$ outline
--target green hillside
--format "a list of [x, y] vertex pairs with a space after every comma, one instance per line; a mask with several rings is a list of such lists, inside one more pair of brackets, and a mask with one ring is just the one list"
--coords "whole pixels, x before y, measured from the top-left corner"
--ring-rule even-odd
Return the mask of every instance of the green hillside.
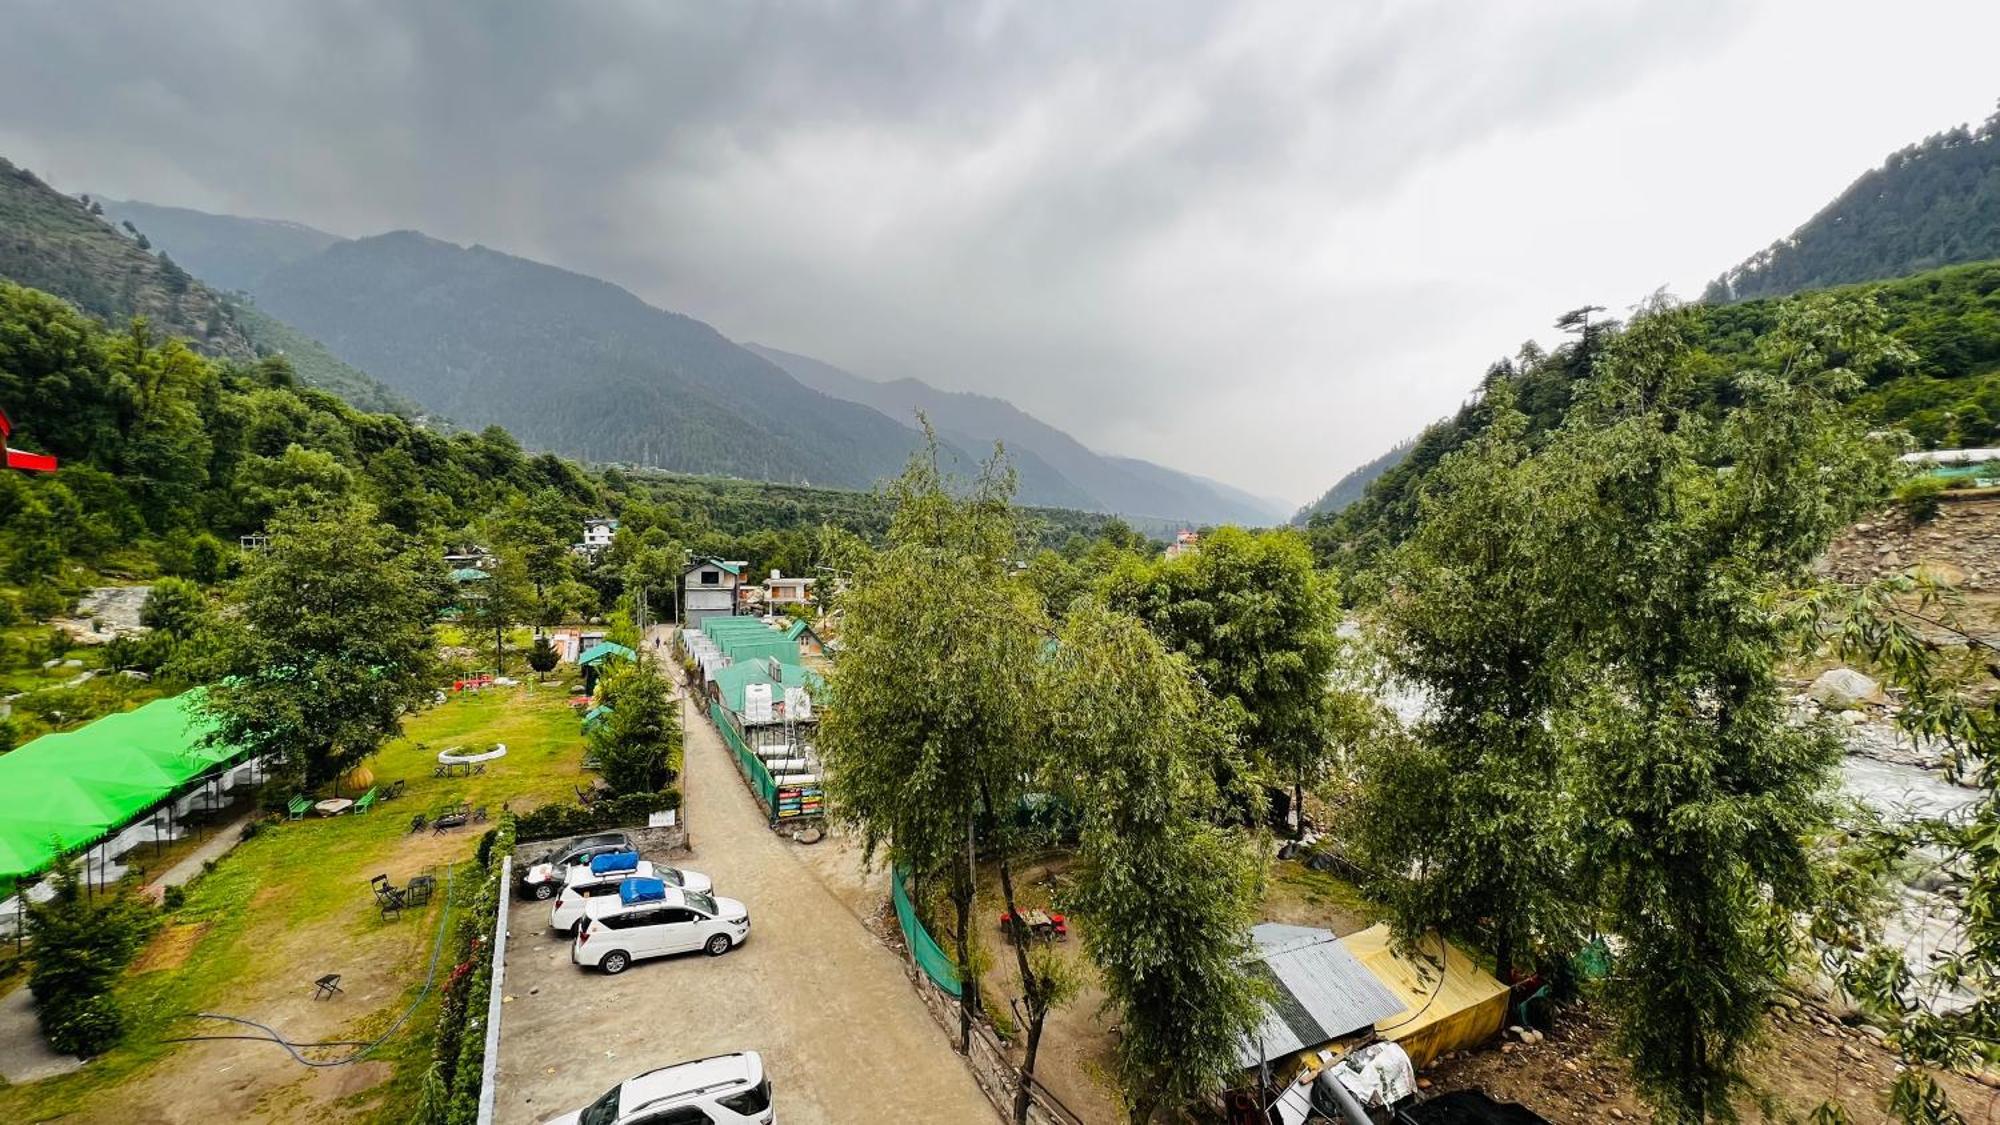
[[[1833, 292], [1870, 297], [1883, 313], [1884, 328], [1915, 355], [1911, 363], [1862, 372], [1866, 386], [1850, 408], [1878, 428], [1907, 429], [1918, 444], [1929, 447], [2000, 444], [2000, 260], [1942, 269], [1894, 281], [1846, 287]], [[1359, 500], [1338, 513], [1318, 513], [1309, 522], [1322, 555], [1361, 564], [1402, 539], [1414, 525], [1424, 484], [1440, 460], [1486, 426], [1484, 407], [1476, 401], [1422, 432], [1401, 462], [1380, 475]], [[1532, 348], [1490, 370], [1482, 386], [1500, 378], [1511, 382], [1534, 435], [1554, 429], [1568, 413], [1572, 385], [1587, 373], [1606, 339], [1619, 330], [1615, 322], [1599, 322], [1581, 330], [1575, 339], [1546, 354]], [[1706, 378], [1703, 397], [1717, 416], [1732, 403], [1734, 366], [1776, 322], [1782, 299], [1701, 308]]]
[[1799, 229], [1718, 278], [1704, 295], [1711, 303], [1762, 298], [1863, 281], [1899, 277], [1945, 265], [2000, 257], [2000, 112], [1975, 129], [1962, 125], [1893, 153], [1881, 167], [1870, 170]]
[[607, 282], [481, 247], [466, 248], [405, 231], [340, 243], [274, 271], [254, 293], [260, 308], [313, 335], [343, 360], [380, 375], [398, 392], [467, 426], [502, 425], [529, 446], [592, 460], [758, 479], [864, 488], [898, 471], [919, 440], [916, 434], [874, 410], [817, 393], [697, 320], [658, 309]]
[[204, 287], [163, 252], [93, 213], [89, 205], [55, 191], [29, 172], [0, 158], [0, 277], [59, 296], [101, 320], [120, 324], [142, 315], [157, 332], [187, 338], [195, 348], [211, 355], [250, 358], [255, 348], [217, 294]]
[[0, 159], [0, 279], [58, 296], [107, 324], [122, 326], [135, 317], [145, 317], [156, 336], [182, 338], [197, 350], [211, 356], [244, 360], [282, 353], [305, 384], [332, 392], [363, 409], [415, 415], [419, 408], [366, 374], [346, 364], [304, 334], [240, 300], [217, 293], [170, 255], [143, 227], [114, 225], [114, 210], [57, 192], [27, 171]]
[[310, 256], [341, 240], [339, 236], [295, 222], [209, 214], [186, 208], [162, 206], [142, 202], [97, 199], [113, 222], [130, 222], [160, 247], [166, 248], [186, 268], [212, 286], [224, 291], [253, 291], [257, 282], [279, 267]]

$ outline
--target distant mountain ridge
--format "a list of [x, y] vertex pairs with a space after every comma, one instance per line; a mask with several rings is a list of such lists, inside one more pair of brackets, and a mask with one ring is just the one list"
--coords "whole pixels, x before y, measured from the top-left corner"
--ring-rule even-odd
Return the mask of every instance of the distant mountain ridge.
[[291, 221], [215, 215], [191, 209], [99, 198], [107, 216], [115, 221], [128, 221], [158, 244], [168, 247], [180, 264], [211, 285], [227, 291], [254, 292], [257, 283], [282, 266], [312, 256], [345, 239], [339, 236]]
[[[942, 434], [975, 453], [998, 441], [1004, 443], [1021, 477], [1023, 500], [1109, 512], [1153, 522], [1199, 524], [1236, 523], [1265, 525], [1283, 521], [1285, 508], [1223, 484], [1144, 461], [1096, 453], [1063, 431], [1029, 415], [1004, 400], [976, 393], [942, 390], [914, 378], [877, 382], [806, 355], [748, 342], [743, 346], [790, 372], [797, 380], [826, 394], [869, 406], [910, 426], [920, 410]], [[1066, 496], [1061, 500], [1037, 499], [1045, 494]]]
[[28, 172], [0, 158], [0, 277], [58, 296], [116, 328], [142, 315], [157, 334], [184, 337], [198, 350], [217, 357], [248, 361], [265, 355], [284, 354], [303, 383], [338, 395], [361, 409], [416, 415], [417, 406], [336, 358], [295, 328], [214, 290], [187, 265], [156, 244], [145, 227], [126, 219], [97, 199], [90, 204], [52, 188]]
[[409, 230], [339, 242], [273, 269], [252, 288], [259, 307], [310, 332], [343, 359], [379, 373], [390, 386], [466, 426], [502, 425], [528, 446], [599, 461], [641, 464], [684, 472], [864, 488], [898, 471], [917, 442], [908, 429], [868, 408], [819, 394], [696, 319], [656, 308], [609, 282], [479, 246], [463, 247]]
[[1305, 524], [1313, 515], [1321, 513], [1336, 514], [1360, 499], [1371, 484], [1403, 461], [1417, 443], [1415, 438], [1406, 439], [1379, 456], [1348, 472], [1316, 500], [1300, 509], [1293, 519], [1294, 524]]

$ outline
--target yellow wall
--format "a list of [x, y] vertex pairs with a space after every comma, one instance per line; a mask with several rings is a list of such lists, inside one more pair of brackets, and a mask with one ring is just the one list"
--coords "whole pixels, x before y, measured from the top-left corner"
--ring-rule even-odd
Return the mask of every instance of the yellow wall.
[[1443, 942], [1446, 952], [1441, 974], [1438, 956], [1439, 940], [1433, 936], [1419, 943], [1419, 954], [1409, 958], [1396, 953], [1387, 924], [1380, 924], [1340, 940], [1405, 1006], [1404, 1011], [1377, 1023], [1378, 1034], [1401, 1045], [1420, 1069], [1445, 1052], [1473, 1047], [1498, 1034], [1506, 1022], [1510, 990], [1457, 947]]

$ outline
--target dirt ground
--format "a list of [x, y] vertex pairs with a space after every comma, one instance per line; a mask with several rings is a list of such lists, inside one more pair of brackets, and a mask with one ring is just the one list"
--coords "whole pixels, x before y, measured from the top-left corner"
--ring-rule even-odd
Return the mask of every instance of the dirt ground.
[[696, 954], [642, 962], [616, 978], [572, 966], [568, 943], [547, 930], [548, 903], [517, 902], [511, 907], [497, 1121], [511, 1124], [538, 1121], [585, 1105], [610, 1086], [650, 1068], [730, 1050], [754, 1049], [763, 1054], [781, 1119], [793, 1125], [871, 1121], [978, 1122], [995, 1120], [993, 1110], [911, 986], [900, 960], [849, 906], [870, 900], [859, 875], [844, 875], [830, 887], [815, 870], [820, 862], [839, 868], [839, 845], [798, 846], [771, 831], [720, 739], [703, 719], [688, 723], [684, 779], [693, 854], [684, 863], [711, 876], [720, 894], [741, 900], [751, 908], [750, 940], [718, 959]]
[[[1574, 1009], [1562, 1016], [1543, 1044], [1501, 1043], [1441, 1061], [1425, 1075], [1434, 1092], [1481, 1087], [1498, 1099], [1522, 1103], [1557, 1125], [1590, 1125], [1611, 1120], [1652, 1121], [1638, 1100], [1627, 1067], [1607, 1050], [1609, 1023], [1603, 1019]], [[1858, 1125], [1892, 1125], [1885, 1108], [1886, 1092], [1897, 1068], [1894, 1056], [1866, 1034], [1841, 1025], [1815, 1010], [1803, 1008], [1774, 1019], [1749, 1068], [1758, 1095], [1770, 1103], [1761, 1106], [1755, 1096], [1738, 1099], [1744, 1121], [1790, 1122], [1804, 1119], [1822, 1100], [1840, 1102]], [[2000, 1121], [2000, 1092], [1961, 1076], [1946, 1074], [1939, 1078], [1954, 1108], [1970, 1122]]]

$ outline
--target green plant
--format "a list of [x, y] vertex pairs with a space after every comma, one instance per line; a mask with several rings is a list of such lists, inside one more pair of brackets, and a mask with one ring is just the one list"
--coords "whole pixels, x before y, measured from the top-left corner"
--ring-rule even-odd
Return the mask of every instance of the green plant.
[[581, 834], [600, 829], [642, 824], [651, 812], [678, 809], [683, 801], [679, 788], [671, 787], [655, 793], [645, 793], [601, 799], [589, 806], [565, 803], [545, 805], [518, 816], [518, 836], [525, 840], [541, 840]]
[[1897, 486], [1894, 494], [1896, 502], [1913, 521], [1921, 523], [1935, 519], [1940, 509], [1940, 495], [1946, 488], [1946, 483], [1940, 477], [1924, 476], [1911, 479]]
[[110, 894], [86, 895], [72, 868], [59, 864], [51, 878], [53, 893], [47, 901], [29, 906], [28, 926], [36, 956], [28, 981], [43, 1031], [55, 1049], [82, 1057], [91, 1057], [114, 1045], [123, 1031], [124, 1021], [109, 992], [122, 971], [157, 926], [160, 917], [150, 904], [124, 887]]
[[164, 889], [163, 898], [163, 908], [169, 912], [179, 911], [185, 904], [186, 898], [186, 889], [180, 885], [169, 885]]

